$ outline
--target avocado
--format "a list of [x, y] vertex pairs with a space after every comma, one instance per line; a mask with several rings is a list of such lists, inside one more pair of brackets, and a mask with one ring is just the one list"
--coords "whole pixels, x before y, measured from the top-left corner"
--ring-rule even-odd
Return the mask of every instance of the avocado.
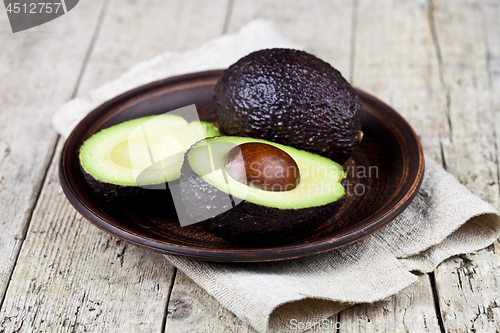
[[[185, 155], [179, 182], [180, 192], [188, 216], [205, 229], [230, 242], [252, 247], [289, 242], [306, 235], [321, 225], [334, 214], [343, 203], [345, 195], [344, 180], [347, 176], [340, 165], [327, 158], [291, 147], [264, 140], [245, 137], [228, 137], [221, 136], [200, 141], [191, 147]], [[266, 189], [262, 183], [253, 184], [238, 176], [234, 178], [229, 170], [236, 167], [231, 163], [237, 160], [235, 150], [241, 149], [242, 155], [246, 154], [244, 146], [250, 144], [268, 145], [282, 151], [292, 158], [299, 172], [289, 169], [292, 176], [288, 175], [283, 176], [286, 180], [281, 190]], [[254, 179], [252, 175], [248, 175], [247, 180]], [[285, 161], [287, 167], [294, 164]], [[274, 175], [266, 175], [270, 180]], [[286, 184], [296, 184], [288, 188]]]
[[214, 101], [218, 121], [223, 134], [233, 136], [246, 136], [275, 142], [312, 152], [329, 158], [339, 163], [344, 163], [352, 154], [356, 144], [361, 138], [361, 128], [363, 107], [355, 91], [339, 72], [329, 64], [306, 52], [289, 49], [264, 49], [245, 56], [229, 67], [219, 78], [214, 90]]
[[192, 144], [206, 137], [219, 135], [218, 129], [211, 123], [196, 121], [189, 123], [181, 116], [165, 114], [143, 117], [127, 121], [102, 130], [92, 136], [84, 142], [80, 149], [79, 154], [80, 167], [88, 184], [98, 194], [108, 199], [128, 200], [143, 195], [152, 194], [152, 189], [159, 188], [166, 189], [168, 182], [179, 178], [184, 154]]

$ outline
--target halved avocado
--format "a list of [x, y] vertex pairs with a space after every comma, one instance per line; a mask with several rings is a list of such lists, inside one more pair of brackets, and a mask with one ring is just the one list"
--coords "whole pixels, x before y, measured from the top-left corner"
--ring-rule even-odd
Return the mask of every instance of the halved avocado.
[[211, 123], [196, 121], [189, 123], [183, 118], [179, 116], [166, 114], [143, 117], [127, 121], [100, 131], [86, 140], [80, 149], [79, 158], [81, 168], [89, 185], [93, 188], [96, 193], [104, 195], [107, 199], [129, 199], [157, 186], [166, 188], [166, 182], [179, 178], [184, 155], [191, 145], [203, 138], [220, 135], [218, 129]]
[[[187, 214], [193, 219], [190, 223], [203, 221], [200, 225], [226, 240], [247, 246], [260, 246], [287, 242], [306, 235], [322, 224], [334, 214], [344, 201], [345, 193], [343, 181], [347, 176], [340, 165], [327, 158], [294, 148], [263, 140], [244, 137], [217, 137], [199, 141], [185, 155], [180, 182], [180, 190]], [[279, 148], [292, 157], [300, 170], [300, 181], [294, 189], [280, 192], [268, 191], [249, 186], [231, 177], [225, 169], [225, 163], [228, 153], [234, 148], [245, 143], [263, 143]]]

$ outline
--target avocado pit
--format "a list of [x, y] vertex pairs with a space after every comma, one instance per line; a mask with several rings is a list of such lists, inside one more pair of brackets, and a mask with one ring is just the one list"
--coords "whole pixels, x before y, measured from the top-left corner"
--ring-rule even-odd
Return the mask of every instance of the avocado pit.
[[235, 147], [229, 151], [224, 162], [225, 168], [229, 175], [238, 181], [249, 186], [263, 190], [277, 192], [289, 191], [295, 188], [300, 182], [300, 173], [298, 165], [291, 156], [284, 151], [272, 145], [255, 142], [253, 143], [245, 143]]

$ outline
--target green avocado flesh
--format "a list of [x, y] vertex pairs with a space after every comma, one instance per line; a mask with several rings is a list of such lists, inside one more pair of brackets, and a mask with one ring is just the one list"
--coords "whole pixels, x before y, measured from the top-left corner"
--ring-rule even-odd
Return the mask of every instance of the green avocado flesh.
[[[345, 195], [345, 190], [341, 183], [345, 177], [345, 173], [340, 165], [327, 158], [314, 154], [279, 144], [258, 139], [239, 137], [220, 137], [202, 141], [190, 150], [188, 160], [191, 167], [203, 180], [220, 190], [233, 196], [258, 205], [282, 209], [297, 209], [320, 206], [336, 201]], [[234, 179], [225, 172], [224, 163], [228, 151], [237, 145], [251, 142], [266, 143], [281, 149], [290, 155], [298, 165], [301, 177], [299, 184], [292, 190], [280, 192], [267, 191], [248, 186]], [[210, 162], [205, 158], [210, 155]]]
[[[149, 116], [127, 121], [100, 131], [84, 142], [79, 153], [80, 164], [91, 186], [94, 182], [118, 185], [123, 187], [164, 183], [179, 178], [185, 152], [196, 142], [206, 137], [218, 136], [219, 132], [216, 126], [210, 123], [197, 121], [189, 123], [180, 116], [167, 114]], [[102, 192], [102, 184], [98, 184]], [[90, 181], [88, 175], [92, 176]]]

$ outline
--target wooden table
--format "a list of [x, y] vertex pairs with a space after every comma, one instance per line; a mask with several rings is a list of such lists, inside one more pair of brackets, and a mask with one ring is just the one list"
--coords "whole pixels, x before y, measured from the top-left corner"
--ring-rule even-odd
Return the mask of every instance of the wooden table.
[[[500, 1], [394, 0], [337, 0], [333, 1], [239, 0], [152, 0], [144, 1], [84, 0], [67, 14], [49, 23], [20, 33], [12, 34], [4, 8], [0, 12], [0, 332], [92, 331], [97, 332], [256, 332], [225, 309], [160, 255], [124, 243], [95, 228], [75, 211], [63, 195], [57, 176], [58, 162], [63, 141], [51, 127], [51, 114], [66, 101], [112, 79], [136, 63], [166, 51], [187, 50], [222, 34], [234, 32], [254, 18], [270, 18], [292, 39], [337, 68], [355, 85], [377, 96], [400, 112], [416, 130], [428, 155], [438, 161], [472, 191], [498, 208], [500, 204], [499, 189], [500, 101], [500, 44]], [[361, 332], [494, 332], [500, 329], [500, 244], [495, 244], [472, 255], [460, 255], [445, 261], [433, 273], [420, 276], [419, 282], [385, 301], [351, 307], [332, 319], [344, 322], [362, 320]]]

